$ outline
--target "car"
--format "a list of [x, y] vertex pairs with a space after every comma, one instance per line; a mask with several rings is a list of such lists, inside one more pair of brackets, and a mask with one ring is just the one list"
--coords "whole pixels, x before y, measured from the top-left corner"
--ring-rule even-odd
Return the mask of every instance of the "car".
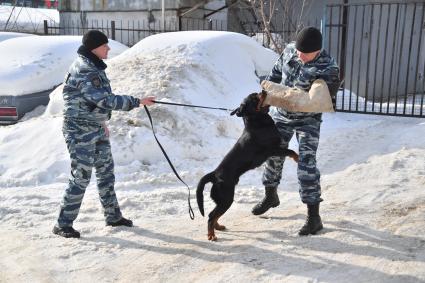
[[13, 4], [13, 0], [4, 0], [3, 2], [2, 0], [1, 6], [12, 6]]
[[13, 38], [17, 37], [34, 36], [38, 36], [36, 35], [26, 33], [10, 32], [0, 32], [0, 42]]
[[[82, 36], [29, 36], [27, 37], [17, 37], [5, 40], [0, 42], [0, 62], [2, 62], [2, 67], [0, 70], [0, 99], [0, 124], [12, 124], [17, 122], [28, 112], [41, 105], [47, 105], [49, 101], [49, 95], [51, 91], [61, 84], [69, 67], [77, 55], [76, 51], [81, 44]], [[117, 41], [109, 40], [109, 44], [111, 48], [109, 55], [110, 58], [118, 55], [129, 48]]]

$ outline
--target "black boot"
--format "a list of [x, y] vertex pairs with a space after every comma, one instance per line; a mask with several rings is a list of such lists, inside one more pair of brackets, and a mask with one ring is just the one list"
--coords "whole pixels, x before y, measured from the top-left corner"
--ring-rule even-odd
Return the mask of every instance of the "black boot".
[[315, 204], [308, 204], [308, 215], [305, 223], [304, 226], [300, 229], [299, 234], [301, 236], [309, 235], [310, 234], [314, 235], [319, 231], [323, 229], [323, 225], [319, 213], [319, 203]]
[[280, 203], [279, 198], [277, 192], [277, 188], [275, 187], [265, 187], [265, 196], [262, 201], [253, 207], [252, 212], [255, 215], [259, 215], [263, 214], [271, 208], [279, 206]]
[[73, 227], [65, 227], [61, 228], [56, 226], [54, 226], [53, 231], [54, 234], [67, 238], [80, 238], [80, 233], [72, 228]]
[[111, 223], [106, 223], [106, 226], [114, 226], [112, 227], [119, 226], [124, 226], [131, 227], [133, 226], [133, 222], [130, 220], [123, 217], [119, 220], [119, 221]]

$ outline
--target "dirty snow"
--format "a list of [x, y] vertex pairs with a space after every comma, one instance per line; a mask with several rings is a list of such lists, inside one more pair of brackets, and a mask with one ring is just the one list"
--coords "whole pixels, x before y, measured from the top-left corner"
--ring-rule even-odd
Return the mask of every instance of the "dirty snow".
[[[218, 242], [208, 242], [206, 236], [206, 220], [198, 213], [193, 193], [199, 178], [216, 167], [241, 133], [243, 121], [222, 111], [155, 105], [150, 108], [158, 136], [180, 174], [192, 189], [191, 203], [195, 211], [195, 221], [188, 219], [187, 190], [175, 177], [156, 145], [143, 109], [115, 113], [109, 125], [116, 168], [116, 192], [124, 215], [134, 221], [135, 228], [105, 228], [94, 177], [87, 190], [79, 216], [73, 226], [82, 233], [81, 239], [64, 239], [51, 234], [69, 172], [69, 160], [61, 130], [61, 88], [51, 94], [51, 103], [20, 123], [0, 129], [0, 282], [211, 282], [425, 282], [425, 147], [423, 143], [425, 124], [421, 119], [359, 115], [338, 113], [324, 115], [317, 163], [322, 173], [323, 202], [321, 212], [325, 228], [317, 236], [299, 237], [296, 232], [303, 225], [306, 209], [299, 199], [295, 164], [290, 159], [285, 163], [284, 177], [279, 189], [281, 205], [260, 217], [251, 216], [250, 210], [262, 197], [261, 168], [251, 171], [242, 177], [236, 191], [235, 202], [221, 220], [228, 230], [217, 233]], [[108, 75], [115, 93], [139, 96], [154, 95], [160, 100], [230, 108], [235, 107], [248, 93], [259, 90], [259, 75], [271, 68], [278, 55], [263, 48], [249, 38], [238, 34], [217, 32], [185, 32], [152, 36], [108, 62]], [[206, 189], [205, 205], [207, 212], [214, 207]], [[289, 147], [298, 149], [294, 139]]]

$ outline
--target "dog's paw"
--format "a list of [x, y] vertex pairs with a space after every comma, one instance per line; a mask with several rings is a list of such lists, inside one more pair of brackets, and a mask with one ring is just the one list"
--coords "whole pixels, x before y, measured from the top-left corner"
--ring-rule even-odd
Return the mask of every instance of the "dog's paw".
[[226, 227], [223, 225], [219, 225], [221, 224], [216, 223], [214, 227], [216, 230], [222, 231], [226, 230]]
[[294, 153], [294, 154], [290, 156], [294, 161], [298, 163], [299, 159], [299, 155], [296, 153]]
[[211, 241], [217, 241], [217, 236], [216, 238], [215, 234], [209, 234], [208, 236], [208, 240]]

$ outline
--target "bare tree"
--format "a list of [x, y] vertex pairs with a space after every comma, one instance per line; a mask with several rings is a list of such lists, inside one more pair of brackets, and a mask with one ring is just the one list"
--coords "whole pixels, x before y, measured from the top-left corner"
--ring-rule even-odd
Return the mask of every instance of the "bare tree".
[[[270, 47], [270, 42], [271, 44], [279, 49], [272, 35], [271, 30], [271, 22], [275, 11], [275, 7], [277, 0], [270, 0], [266, 5], [265, 1], [259, 0], [249, 0], [250, 3], [253, 9], [256, 16], [256, 17], [261, 19], [261, 27], [264, 34], [265, 40], [264, 44], [268, 47]], [[276, 50], [280, 52], [282, 50]], [[268, 8], [268, 11], [265, 10]]]
[[[266, 1], [262, 0], [246, 0], [245, 2], [249, 3], [253, 10], [256, 17], [259, 21], [261, 30], [263, 34], [263, 44], [268, 47], [278, 52], [282, 52], [285, 44], [295, 39], [295, 35], [303, 26], [302, 18], [304, 12], [309, 4], [306, 0], [301, 1], [293, 0], [270, 0]], [[283, 18], [275, 20], [276, 15]]]

